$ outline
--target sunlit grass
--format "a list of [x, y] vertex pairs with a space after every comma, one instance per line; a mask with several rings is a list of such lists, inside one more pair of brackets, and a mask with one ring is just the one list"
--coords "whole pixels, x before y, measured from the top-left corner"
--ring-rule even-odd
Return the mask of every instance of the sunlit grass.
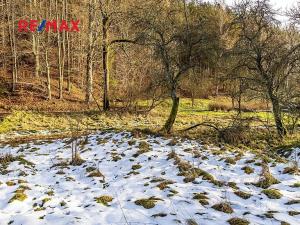
[[[26, 132], [33, 134], [42, 131], [48, 131], [52, 133], [69, 132], [76, 130], [82, 131], [89, 130], [99, 130], [110, 129], [121, 130], [148, 129], [154, 132], [159, 132], [168, 117], [171, 106], [171, 101], [167, 100], [147, 114], [141, 114], [114, 112], [114, 111], [106, 113], [101, 112], [87, 113], [60, 114], [59, 116], [49, 113], [50, 114], [31, 112], [19, 111], [15, 111], [4, 119], [0, 124], [0, 134], [15, 132]], [[208, 106], [214, 99], [196, 99], [193, 107], [190, 99], [181, 99], [179, 111], [174, 127], [174, 131], [176, 135], [187, 135], [193, 137], [199, 137], [205, 139], [216, 139], [215, 131], [207, 127], [200, 127], [187, 133], [179, 132], [201, 122], [209, 122], [215, 124], [218, 128], [223, 128], [233, 123], [234, 119], [237, 115], [236, 110], [226, 111], [207, 111]], [[274, 125], [272, 112], [242, 112], [242, 118], [256, 118], [250, 125], [258, 128], [266, 125]], [[264, 148], [267, 143], [265, 139], [267, 131], [261, 133], [261, 128], [260, 131], [253, 131], [251, 135], [253, 137], [250, 144], [256, 148]], [[289, 135], [286, 139], [281, 142], [281, 145], [294, 145], [300, 138], [298, 134], [293, 135]], [[147, 101], [140, 101], [139, 105], [146, 105]], [[274, 128], [272, 133], [276, 135]]]

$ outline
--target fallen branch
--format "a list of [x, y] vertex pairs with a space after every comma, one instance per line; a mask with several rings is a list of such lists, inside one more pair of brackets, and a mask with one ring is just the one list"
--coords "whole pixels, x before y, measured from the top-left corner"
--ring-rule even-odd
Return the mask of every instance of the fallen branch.
[[220, 129], [216, 126], [212, 124], [205, 122], [197, 124], [185, 129], [180, 131], [181, 132], [185, 132], [196, 128], [200, 126], [204, 126], [213, 128], [214, 129], [219, 132], [220, 132]]

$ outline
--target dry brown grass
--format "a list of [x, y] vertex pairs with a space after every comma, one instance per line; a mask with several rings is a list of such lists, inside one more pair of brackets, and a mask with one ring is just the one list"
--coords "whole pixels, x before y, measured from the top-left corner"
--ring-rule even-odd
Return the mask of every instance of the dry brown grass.
[[227, 111], [227, 112], [231, 110], [232, 110], [232, 106], [229, 105], [225, 103], [221, 103], [213, 102], [215, 103], [210, 103], [208, 106], [208, 110], [211, 111]]
[[[33, 77], [20, 77], [18, 87], [16, 92], [12, 93], [10, 89], [10, 78], [7, 76], [3, 77], [0, 77], [0, 113], [10, 112], [14, 110], [29, 110], [33, 111], [54, 112], [68, 112], [77, 111], [79, 112], [93, 110], [97, 110], [97, 105], [94, 103], [88, 106], [84, 101], [85, 97], [84, 89], [81, 89], [76, 82], [72, 84], [72, 90], [70, 93], [64, 90], [64, 100], [59, 100], [58, 89], [59, 84], [57, 79], [51, 79], [52, 93], [52, 100], [50, 101], [47, 100], [47, 94], [46, 89], [44, 85], [46, 81], [44, 77], [37, 79]], [[65, 81], [64, 85], [66, 88], [67, 84]]]
[[[208, 104], [208, 110], [211, 111], [222, 111], [226, 112], [236, 109], [234, 110], [238, 109], [238, 105], [235, 101], [235, 104], [233, 108], [232, 101], [230, 98], [222, 97], [216, 97], [212, 103]], [[248, 101], [242, 100], [244, 101], [241, 105], [241, 111], [246, 112], [261, 111], [265, 111], [270, 110], [270, 104], [268, 105], [265, 101], [257, 100], [252, 100]]]

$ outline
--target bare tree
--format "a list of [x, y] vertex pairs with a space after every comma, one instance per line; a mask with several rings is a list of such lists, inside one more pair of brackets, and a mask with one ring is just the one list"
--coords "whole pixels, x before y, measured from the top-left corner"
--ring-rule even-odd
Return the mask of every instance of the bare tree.
[[95, 30], [94, 24], [95, 16], [95, 1], [93, 0], [89, 0], [88, 5], [88, 41], [87, 56], [86, 83], [86, 102], [89, 103], [91, 102], [93, 94], [93, 59], [95, 47], [95, 40], [96, 38], [94, 30]]
[[15, 26], [15, 20], [16, 22], [15, 15], [15, 9], [14, 11], [15, 6], [15, 2], [12, 0], [6, 0], [7, 11], [7, 15], [9, 35], [9, 39], [11, 51], [12, 59], [12, 90], [15, 91], [16, 91], [16, 86], [18, 79], [18, 64], [17, 66], [18, 60], [16, 43]]
[[[116, 33], [115, 31], [113, 36], [112, 33], [112, 29], [116, 30], [120, 30], [123, 28], [117, 29], [116, 28], [122, 19], [123, 14], [121, 6], [122, 1], [118, 0], [119, 1], [105, 0], [99, 0], [100, 6], [101, 19], [102, 35], [102, 64], [101, 62], [103, 73], [103, 110], [106, 111], [110, 110], [110, 84], [109, 84], [111, 72], [111, 59], [112, 49], [113, 45], [123, 43], [133, 43], [136, 42], [128, 38], [125, 38], [121, 32]], [[121, 34], [121, 39], [120, 37]]]
[[286, 81], [294, 70], [299, 59], [299, 55], [297, 52], [300, 46], [298, 43], [291, 43], [288, 38], [285, 32], [280, 29], [280, 22], [275, 19], [276, 13], [271, 7], [268, 0], [261, 0], [255, 1], [249, 0], [245, 0], [236, 5], [235, 10], [237, 23], [240, 29], [240, 37], [236, 44], [236, 50], [238, 66], [247, 69], [248, 73], [242, 78], [246, 79], [255, 86], [256, 91], [267, 94], [272, 104], [274, 119], [279, 136], [283, 136], [287, 134], [283, 124], [281, 103], [282, 89]]
[[196, 14], [199, 12], [189, 10], [189, 7], [200, 7], [200, 5], [192, 3], [188, 5], [186, 1], [157, 1], [159, 0], [145, 3], [142, 9], [133, 16], [137, 18], [137, 25], [141, 27], [143, 33], [144, 43], [152, 48], [154, 53], [161, 65], [161, 72], [168, 89], [172, 102], [172, 107], [168, 118], [164, 126], [163, 130], [168, 133], [171, 133], [178, 112], [179, 104], [179, 97], [177, 93], [180, 82], [182, 77], [188, 74], [189, 70], [198, 65], [199, 60], [205, 60], [208, 56], [206, 53], [210, 54], [212, 52], [206, 50], [213, 48], [209, 43], [213, 44], [216, 38], [214, 33], [206, 32], [204, 28], [207, 20]]

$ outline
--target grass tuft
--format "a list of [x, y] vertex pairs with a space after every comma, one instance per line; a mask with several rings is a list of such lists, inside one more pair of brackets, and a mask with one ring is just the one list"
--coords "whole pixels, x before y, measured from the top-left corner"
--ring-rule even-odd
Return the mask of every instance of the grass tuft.
[[137, 200], [136, 199], [135, 204], [143, 207], [146, 209], [149, 209], [154, 208], [157, 201], [163, 201], [162, 199], [154, 197], [149, 197], [151, 198], [146, 198]]
[[262, 193], [266, 195], [268, 198], [273, 199], [279, 199], [283, 196], [282, 195], [278, 190], [274, 189], [265, 189], [267, 190], [263, 190]]
[[110, 206], [107, 204], [113, 201], [113, 197], [106, 195], [102, 195], [104, 196], [96, 197], [95, 196], [95, 201], [100, 204], [103, 204], [105, 206]]
[[237, 191], [233, 193], [243, 199], [249, 199], [252, 195], [248, 193], [240, 191]]
[[239, 218], [232, 218], [227, 221], [230, 225], [246, 225], [250, 224], [247, 220]]
[[247, 174], [251, 174], [254, 173], [254, 169], [249, 166], [246, 166], [241, 169]]
[[217, 204], [216, 204], [212, 206], [212, 208], [218, 211], [224, 212], [225, 213], [230, 214], [234, 212], [232, 208], [229, 203], [225, 202]]

